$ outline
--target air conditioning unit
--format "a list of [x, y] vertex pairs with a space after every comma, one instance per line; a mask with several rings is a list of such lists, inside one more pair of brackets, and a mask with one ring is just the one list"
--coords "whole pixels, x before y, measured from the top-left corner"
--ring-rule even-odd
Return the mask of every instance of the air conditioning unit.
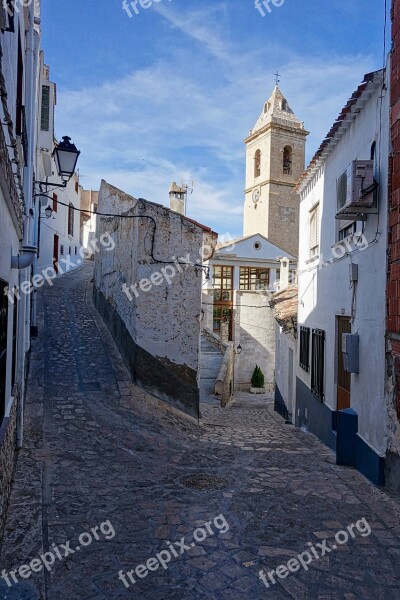
[[374, 160], [359, 160], [351, 163], [347, 169], [337, 180], [337, 214], [346, 214], [363, 213], [365, 209], [370, 209], [374, 206], [375, 198], [375, 191], [377, 187], [377, 183], [374, 179]]

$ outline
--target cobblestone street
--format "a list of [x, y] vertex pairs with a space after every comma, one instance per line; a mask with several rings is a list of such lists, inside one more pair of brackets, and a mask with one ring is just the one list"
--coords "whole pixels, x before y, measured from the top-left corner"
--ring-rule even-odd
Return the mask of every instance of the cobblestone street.
[[[203, 406], [201, 423], [177, 414], [132, 384], [112, 339], [92, 304], [91, 263], [41, 289], [39, 296], [39, 337], [33, 341], [28, 388], [25, 447], [19, 454], [1, 557], [1, 569], [10, 572], [69, 540], [72, 552], [51, 566], [10, 587], [1, 579], [0, 599], [21, 598], [55, 600], [126, 600], [138, 597], [149, 600], [256, 600], [261, 598], [307, 600], [399, 599], [400, 595], [400, 502], [373, 486], [356, 471], [336, 466], [334, 454], [314, 437], [284, 423], [269, 404], [243, 400], [223, 410], [213, 405]], [[368, 536], [357, 535], [311, 564], [283, 578], [275, 577], [276, 583], [267, 589], [259, 577], [260, 570], [271, 571], [315, 545], [326, 539], [331, 547], [335, 534], [365, 517], [373, 532]], [[188, 547], [165, 566], [124, 584], [118, 573], [127, 573], [168, 548], [167, 542], [178, 542], [183, 536]], [[111, 523], [116, 535], [103, 535], [77, 550], [78, 537], [107, 521]], [[183, 485], [186, 478], [200, 473], [218, 477], [215, 489], [197, 489]], [[213, 524], [205, 539], [192, 544], [192, 533], [209, 520]], [[230, 530], [217, 529], [215, 518], [222, 514]]]

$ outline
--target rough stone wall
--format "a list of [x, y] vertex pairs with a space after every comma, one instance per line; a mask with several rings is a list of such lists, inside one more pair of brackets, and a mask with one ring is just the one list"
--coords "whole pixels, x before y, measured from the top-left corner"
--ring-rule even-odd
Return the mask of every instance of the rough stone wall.
[[164, 207], [141, 199], [137, 200], [103, 181], [99, 196], [99, 212], [131, 215], [139, 218], [98, 217], [96, 237], [101, 241], [101, 235], [110, 234], [116, 246], [111, 251], [101, 245], [95, 259], [94, 301], [113, 334], [137, 383], [158, 397], [194, 416], [198, 416], [198, 372], [201, 308], [202, 270], [192, 265], [178, 264], [189, 260], [195, 265], [201, 263], [203, 243], [210, 241], [201, 227]]
[[11, 484], [14, 466], [16, 442], [17, 408], [17, 401], [14, 401], [9, 417], [4, 419], [0, 432], [0, 541], [2, 537], [5, 523], [7, 507], [11, 488]]
[[387, 460], [388, 468], [386, 479], [389, 486], [400, 489], [400, 266], [398, 262], [400, 258], [400, 118], [400, 0], [393, 0], [392, 7], [392, 29], [393, 49], [391, 59], [391, 127], [392, 157], [390, 161], [389, 204], [388, 276], [387, 295], [387, 329], [388, 337], [387, 360], [387, 380], [388, 430], [389, 435]]
[[249, 390], [254, 369], [258, 365], [263, 371], [265, 378], [265, 386], [268, 391], [273, 391], [274, 385], [275, 359], [275, 321], [272, 311], [268, 306], [268, 302], [271, 296], [271, 292], [260, 292], [238, 291], [236, 295], [237, 310], [235, 316], [235, 333], [234, 337], [236, 346], [240, 344], [243, 352], [235, 355], [234, 370], [235, 388], [239, 390]]

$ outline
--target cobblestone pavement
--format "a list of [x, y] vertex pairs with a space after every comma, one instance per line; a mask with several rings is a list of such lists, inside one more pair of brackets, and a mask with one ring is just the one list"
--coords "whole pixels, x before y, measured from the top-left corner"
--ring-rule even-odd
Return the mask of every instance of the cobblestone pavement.
[[[63, 558], [64, 548], [50, 570], [42, 570], [10, 589], [3, 581], [0, 598], [39, 598], [51, 600], [128, 600], [135, 597], [151, 600], [251, 600], [260, 598], [307, 600], [399, 599], [400, 595], [400, 534], [399, 503], [366, 481], [358, 472], [335, 466], [333, 454], [310, 435], [285, 424], [268, 403], [252, 402], [245, 396], [225, 410], [205, 405], [201, 423], [179, 416], [133, 385], [110, 337], [91, 304], [90, 264], [40, 291], [40, 337], [34, 341], [30, 370], [25, 449], [19, 455], [1, 558], [1, 569], [13, 570], [68, 541], [74, 552]], [[355, 536], [311, 564], [281, 579], [275, 575], [276, 584], [267, 589], [258, 576], [261, 568], [268, 572], [310, 548], [309, 543], [333, 546], [336, 533], [365, 517], [373, 531], [368, 537], [356, 529]], [[128, 589], [117, 575], [136, 568], [184, 537], [185, 548], [176, 546], [170, 562], [141, 578], [133, 572], [134, 584], [127, 578]], [[218, 477], [215, 489], [206, 489], [212, 478], [203, 476], [204, 489], [183, 486], [184, 478], [200, 474]], [[101, 525], [91, 544], [79, 535]], [[192, 534], [200, 525], [212, 521], [196, 533], [199, 540], [193, 547]]]

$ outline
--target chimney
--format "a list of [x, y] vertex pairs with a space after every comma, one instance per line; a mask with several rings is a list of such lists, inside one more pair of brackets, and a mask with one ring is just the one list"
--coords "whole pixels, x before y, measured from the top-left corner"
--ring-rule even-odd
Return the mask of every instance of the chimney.
[[279, 286], [280, 291], [282, 291], [286, 290], [289, 286], [289, 278], [290, 262], [289, 258], [285, 257], [283, 257], [279, 259], [279, 260], [281, 264], [280, 271], [280, 288]]
[[170, 209], [180, 214], [185, 215], [186, 211], [186, 191], [183, 187], [178, 186], [176, 182], [172, 182], [169, 191]]

